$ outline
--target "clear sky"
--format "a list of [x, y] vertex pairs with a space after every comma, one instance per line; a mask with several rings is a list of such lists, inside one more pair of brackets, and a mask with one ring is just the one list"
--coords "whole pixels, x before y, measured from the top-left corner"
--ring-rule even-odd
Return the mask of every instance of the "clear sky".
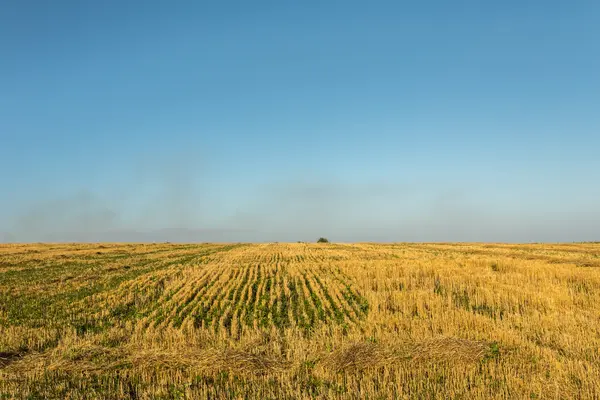
[[334, 241], [506, 241], [511, 242], [600, 240], [600, 1], [353, 1], [154, 1], [3, 0], [0, 9], [0, 241], [91, 240], [312, 241], [323, 235]]

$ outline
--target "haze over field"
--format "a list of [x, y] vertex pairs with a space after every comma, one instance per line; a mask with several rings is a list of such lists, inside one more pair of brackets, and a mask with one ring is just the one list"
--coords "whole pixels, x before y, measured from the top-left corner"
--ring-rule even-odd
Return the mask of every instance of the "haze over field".
[[335, 241], [491, 241], [520, 242], [600, 240], [600, 157], [600, 47], [600, 3], [593, 1], [570, 3], [555, 1], [483, 3], [473, 1], [402, 4], [395, 2], [292, 3], [240, 2], [212, 5], [196, 2], [173, 3], [154, 1], [127, 5], [113, 0], [93, 3], [17, 1], [3, 3], [0, 22], [0, 241], [139, 241], [208, 242], [313, 241], [321, 235]]

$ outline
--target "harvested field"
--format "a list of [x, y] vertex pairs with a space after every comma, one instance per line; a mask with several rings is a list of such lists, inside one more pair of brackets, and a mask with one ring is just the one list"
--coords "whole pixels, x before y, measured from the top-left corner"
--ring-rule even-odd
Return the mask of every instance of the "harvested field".
[[0, 398], [108, 398], [112, 399], [189, 398], [446, 398], [480, 399], [501, 398], [600, 398], [600, 243], [527, 245], [446, 243], [428, 244], [105, 244], [0, 245]]

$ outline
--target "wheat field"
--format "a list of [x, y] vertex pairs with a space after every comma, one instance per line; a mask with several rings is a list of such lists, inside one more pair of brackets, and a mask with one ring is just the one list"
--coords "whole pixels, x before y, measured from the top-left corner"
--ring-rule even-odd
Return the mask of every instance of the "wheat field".
[[263, 244], [0, 244], [0, 398], [125, 399], [259, 398], [264, 399], [352, 398], [529, 399], [600, 399], [600, 243], [559, 244], [341, 244], [273, 243]]

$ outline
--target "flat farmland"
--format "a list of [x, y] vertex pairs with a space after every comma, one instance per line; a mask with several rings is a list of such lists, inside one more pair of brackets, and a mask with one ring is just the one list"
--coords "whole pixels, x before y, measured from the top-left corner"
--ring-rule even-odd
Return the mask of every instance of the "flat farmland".
[[299, 398], [446, 398], [467, 399], [514, 398], [600, 398], [600, 244], [470, 244], [466, 243], [328, 244], [289, 243], [243, 244], [0, 244], [0, 398], [145, 399], [224, 398], [294, 399]]

